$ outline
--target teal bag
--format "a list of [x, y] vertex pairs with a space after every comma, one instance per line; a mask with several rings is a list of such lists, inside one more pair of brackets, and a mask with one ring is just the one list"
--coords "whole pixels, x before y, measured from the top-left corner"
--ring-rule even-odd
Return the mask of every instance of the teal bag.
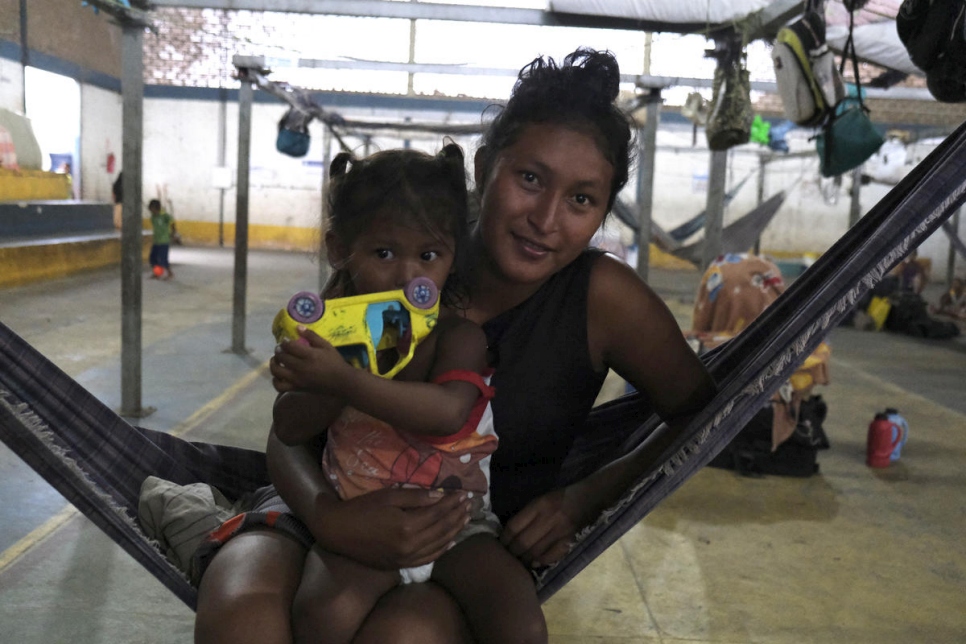
[[816, 147], [819, 158], [821, 175], [825, 177], [832, 177], [840, 175], [861, 165], [877, 151], [885, 141], [873, 125], [868, 115], [868, 110], [864, 104], [857, 58], [853, 42], [854, 8], [850, 12], [849, 34], [844, 47], [839, 71], [841, 76], [847, 60], [851, 60], [855, 79], [855, 87], [854, 94], [840, 101], [816, 138]]
[[308, 151], [310, 143], [310, 135], [306, 132], [300, 132], [282, 128], [278, 132], [276, 143], [276, 149], [285, 154], [296, 158], [305, 156]]
[[302, 111], [292, 106], [278, 123], [278, 132], [276, 142], [276, 149], [280, 152], [296, 158], [305, 156], [309, 150], [310, 142], [310, 135], [307, 127], [313, 118], [311, 114]]
[[825, 177], [834, 177], [860, 166], [877, 151], [885, 141], [869, 119], [866, 108], [860, 103], [854, 100], [847, 99], [841, 104], [844, 109], [836, 111], [816, 139], [816, 144], [821, 174]]

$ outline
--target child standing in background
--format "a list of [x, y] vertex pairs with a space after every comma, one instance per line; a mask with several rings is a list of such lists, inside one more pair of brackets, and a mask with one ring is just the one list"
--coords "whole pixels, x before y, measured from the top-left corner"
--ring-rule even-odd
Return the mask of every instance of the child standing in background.
[[153, 233], [153, 242], [150, 252], [149, 261], [152, 268], [151, 278], [168, 280], [173, 277], [169, 262], [169, 250], [172, 238], [176, 230], [173, 217], [163, 209], [158, 199], [152, 199], [149, 203], [148, 208], [151, 214], [151, 222]]

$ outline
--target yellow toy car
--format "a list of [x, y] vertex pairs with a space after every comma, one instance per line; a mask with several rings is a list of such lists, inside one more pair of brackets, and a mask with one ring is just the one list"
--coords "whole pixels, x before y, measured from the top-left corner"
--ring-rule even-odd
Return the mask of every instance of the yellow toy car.
[[409, 282], [404, 288], [399, 290], [333, 299], [323, 302], [317, 294], [307, 291], [302, 291], [292, 296], [287, 306], [278, 312], [272, 324], [272, 331], [278, 343], [284, 338], [299, 339], [297, 328], [301, 324], [329, 341], [349, 363], [381, 377], [392, 378], [410, 362], [417, 346], [435, 327], [439, 311], [439, 293], [435, 283], [428, 278], [420, 277]]

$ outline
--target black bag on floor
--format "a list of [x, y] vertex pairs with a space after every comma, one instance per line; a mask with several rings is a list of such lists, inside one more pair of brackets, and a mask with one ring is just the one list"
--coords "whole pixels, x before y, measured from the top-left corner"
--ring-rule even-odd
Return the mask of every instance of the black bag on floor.
[[829, 444], [822, 425], [827, 412], [827, 406], [820, 396], [814, 396], [801, 403], [798, 426], [792, 436], [772, 452], [772, 434], [773, 412], [771, 404], [760, 410], [725, 449], [708, 464], [713, 467], [732, 470], [744, 476], [754, 477], [768, 475], [799, 477], [809, 477], [819, 472], [817, 457], [818, 450], [827, 448]]
[[934, 318], [929, 315], [926, 301], [917, 293], [907, 290], [901, 290], [896, 292], [890, 297], [891, 307], [884, 326], [887, 330], [916, 337], [935, 339], [948, 339], [959, 335], [959, 330], [955, 323]]

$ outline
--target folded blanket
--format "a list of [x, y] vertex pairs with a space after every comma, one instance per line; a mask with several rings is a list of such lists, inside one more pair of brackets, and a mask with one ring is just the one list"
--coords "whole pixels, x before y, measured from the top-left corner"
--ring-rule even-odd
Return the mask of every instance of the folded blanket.
[[206, 537], [224, 522], [245, 509], [248, 500], [244, 498], [233, 504], [213, 486], [202, 483], [181, 485], [150, 475], [142, 484], [138, 506], [138, 519], [148, 537], [157, 541], [168, 560], [183, 572], [196, 584], [200, 574], [194, 563], [194, 554]]

